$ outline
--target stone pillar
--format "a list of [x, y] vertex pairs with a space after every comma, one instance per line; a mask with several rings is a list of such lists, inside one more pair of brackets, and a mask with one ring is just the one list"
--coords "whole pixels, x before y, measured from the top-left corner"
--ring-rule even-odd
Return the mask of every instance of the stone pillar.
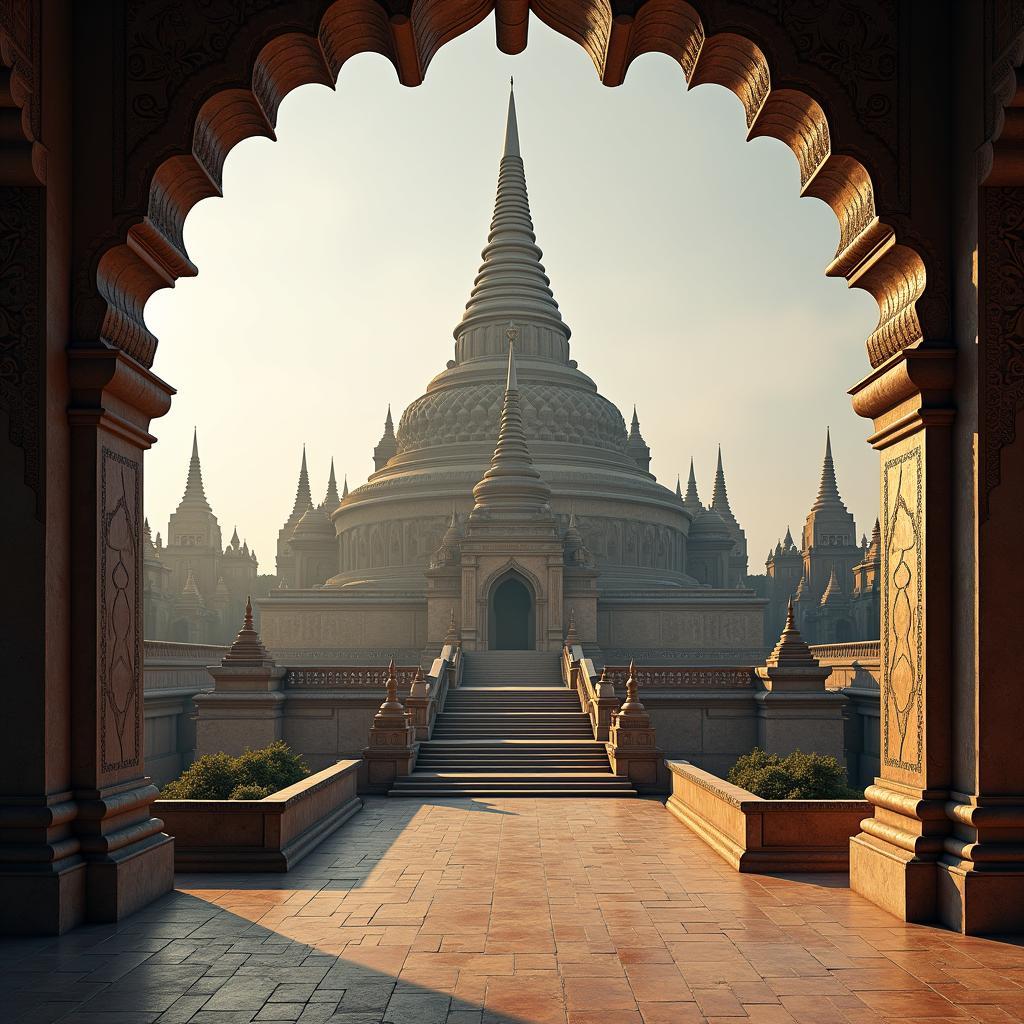
[[[950, 534], [951, 484], [950, 429], [953, 418], [950, 390], [954, 379], [954, 353], [950, 348], [920, 348], [901, 351], [882, 364], [852, 390], [856, 412], [873, 418], [876, 429], [870, 440], [881, 456], [880, 507], [881, 538], [880, 743], [881, 776], [865, 791], [875, 815], [862, 823], [862, 832], [851, 840], [850, 875], [852, 888], [906, 921], [928, 921], [940, 915], [937, 893], [938, 864], [950, 826], [946, 811], [951, 781], [951, 697]], [[944, 917], [948, 924], [961, 927], [960, 921]]]
[[785, 625], [779, 640], [764, 666], [755, 671], [764, 688], [755, 695], [758, 723], [758, 746], [770, 753], [785, 756], [798, 749], [835, 757], [841, 763], [844, 758], [844, 725], [843, 712], [846, 699], [843, 694], [824, 688], [830, 671], [815, 660], [794, 624], [793, 604], [790, 598]]
[[664, 766], [663, 753], [657, 748], [655, 733], [648, 713], [639, 699], [634, 665], [631, 661], [626, 685], [627, 699], [612, 719], [606, 746], [613, 773], [618, 776], [627, 777], [639, 792], [663, 792], [667, 787], [666, 770]]
[[388, 667], [387, 696], [375, 716], [369, 737], [369, 745], [363, 752], [365, 777], [361, 781], [363, 791], [371, 793], [387, 793], [396, 779], [411, 774], [415, 763], [418, 747], [414, 728], [397, 696], [397, 678], [393, 659]]
[[71, 548], [74, 562], [68, 584], [71, 589], [71, 705], [69, 717], [72, 791], [77, 805], [76, 840], [86, 864], [85, 913], [91, 921], [114, 921], [149, 902], [173, 886], [173, 843], [148, 809], [157, 792], [143, 772], [142, 518], [143, 453], [155, 439], [147, 432], [150, 420], [166, 413], [173, 390], [123, 352], [97, 346], [72, 349], [69, 354], [70, 406]]
[[197, 694], [194, 700], [197, 710], [197, 756], [223, 751], [235, 757], [247, 748], [258, 749], [282, 738], [285, 695], [280, 689], [286, 670], [276, 664], [264, 647], [254, 626], [251, 599], [247, 598], [243, 625], [231, 647], [219, 665], [207, 669], [215, 682], [214, 692]]

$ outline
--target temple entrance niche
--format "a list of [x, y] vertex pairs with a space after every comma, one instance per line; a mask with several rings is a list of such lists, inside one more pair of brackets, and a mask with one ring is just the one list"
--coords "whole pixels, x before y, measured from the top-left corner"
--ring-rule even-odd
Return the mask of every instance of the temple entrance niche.
[[491, 638], [490, 649], [495, 650], [534, 650], [536, 645], [535, 634], [535, 603], [531, 589], [519, 575], [512, 574], [505, 577], [496, 584], [491, 593], [489, 632]]

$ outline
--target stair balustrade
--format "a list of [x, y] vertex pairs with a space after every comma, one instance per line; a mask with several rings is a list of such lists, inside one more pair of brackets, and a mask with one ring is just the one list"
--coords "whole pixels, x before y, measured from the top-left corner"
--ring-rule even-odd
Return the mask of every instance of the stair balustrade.
[[576, 690], [580, 701], [581, 709], [590, 719], [594, 740], [608, 741], [611, 721], [620, 704], [615, 694], [614, 684], [609, 680], [604, 672], [598, 676], [591, 660], [584, 657], [582, 647], [577, 645], [563, 647], [562, 666], [563, 681], [568, 688]]

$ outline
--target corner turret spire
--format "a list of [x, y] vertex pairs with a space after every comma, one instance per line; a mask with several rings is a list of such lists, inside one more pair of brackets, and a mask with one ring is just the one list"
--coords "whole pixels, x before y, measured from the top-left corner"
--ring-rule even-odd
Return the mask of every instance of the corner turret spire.
[[685, 496], [683, 500], [683, 504], [686, 509], [695, 515], [703, 511], [703, 508], [700, 500], [695, 476], [694, 463], [691, 456], [687, 488]]
[[330, 513], [334, 511], [340, 503], [336, 480], [334, 461], [333, 456], [330, 465], [330, 470], [328, 484], [323, 506], [326, 512]]
[[390, 403], [389, 402], [384, 428], [384, 432], [379, 443], [374, 449], [373, 456], [375, 471], [380, 471], [397, 452], [397, 442], [394, 429]]
[[570, 330], [563, 321], [541, 261], [542, 252], [536, 243], [521, 152], [514, 94], [510, 91], [496, 197], [487, 243], [482, 252], [482, 259], [462, 320], [454, 330], [456, 363], [471, 359], [504, 357], [509, 343], [507, 325], [513, 319], [529, 342], [530, 358], [553, 361], [564, 365], [568, 363]]
[[719, 445], [715, 480], [711, 508], [724, 517], [732, 517], [727, 491], [722, 458], [721, 445]]
[[630, 432], [626, 444], [627, 451], [642, 471], [649, 472], [651, 458], [650, 449], [641, 435], [636, 407], [634, 404]]
[[304, 445], [295, 501], [290, 519], [296, 520], [309, 508], [313, 506], [309, 481], [305, 446]]

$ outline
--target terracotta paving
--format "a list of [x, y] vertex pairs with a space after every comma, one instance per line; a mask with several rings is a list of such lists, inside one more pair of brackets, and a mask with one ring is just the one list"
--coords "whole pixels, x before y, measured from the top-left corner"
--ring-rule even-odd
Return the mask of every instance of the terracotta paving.
[[844, 876], [744, 876], [735, 873], [654, 801], [622, 799], [369, 801], [367, 807], [286, 876], [179, 875], [177, 892], [117, 926], [84, 927], [58, 939], [0, 941], [0, 1020], [17, 1024], [59, 1021], [82, 1024], [289, 1021], [313, 1024], [726, 1024], [740, 1020], [761, 1024], [1004, 1022], [1024, 1020], [1024, 946], [959, 936], [936, 928], [904, 925], [849, 892]]

